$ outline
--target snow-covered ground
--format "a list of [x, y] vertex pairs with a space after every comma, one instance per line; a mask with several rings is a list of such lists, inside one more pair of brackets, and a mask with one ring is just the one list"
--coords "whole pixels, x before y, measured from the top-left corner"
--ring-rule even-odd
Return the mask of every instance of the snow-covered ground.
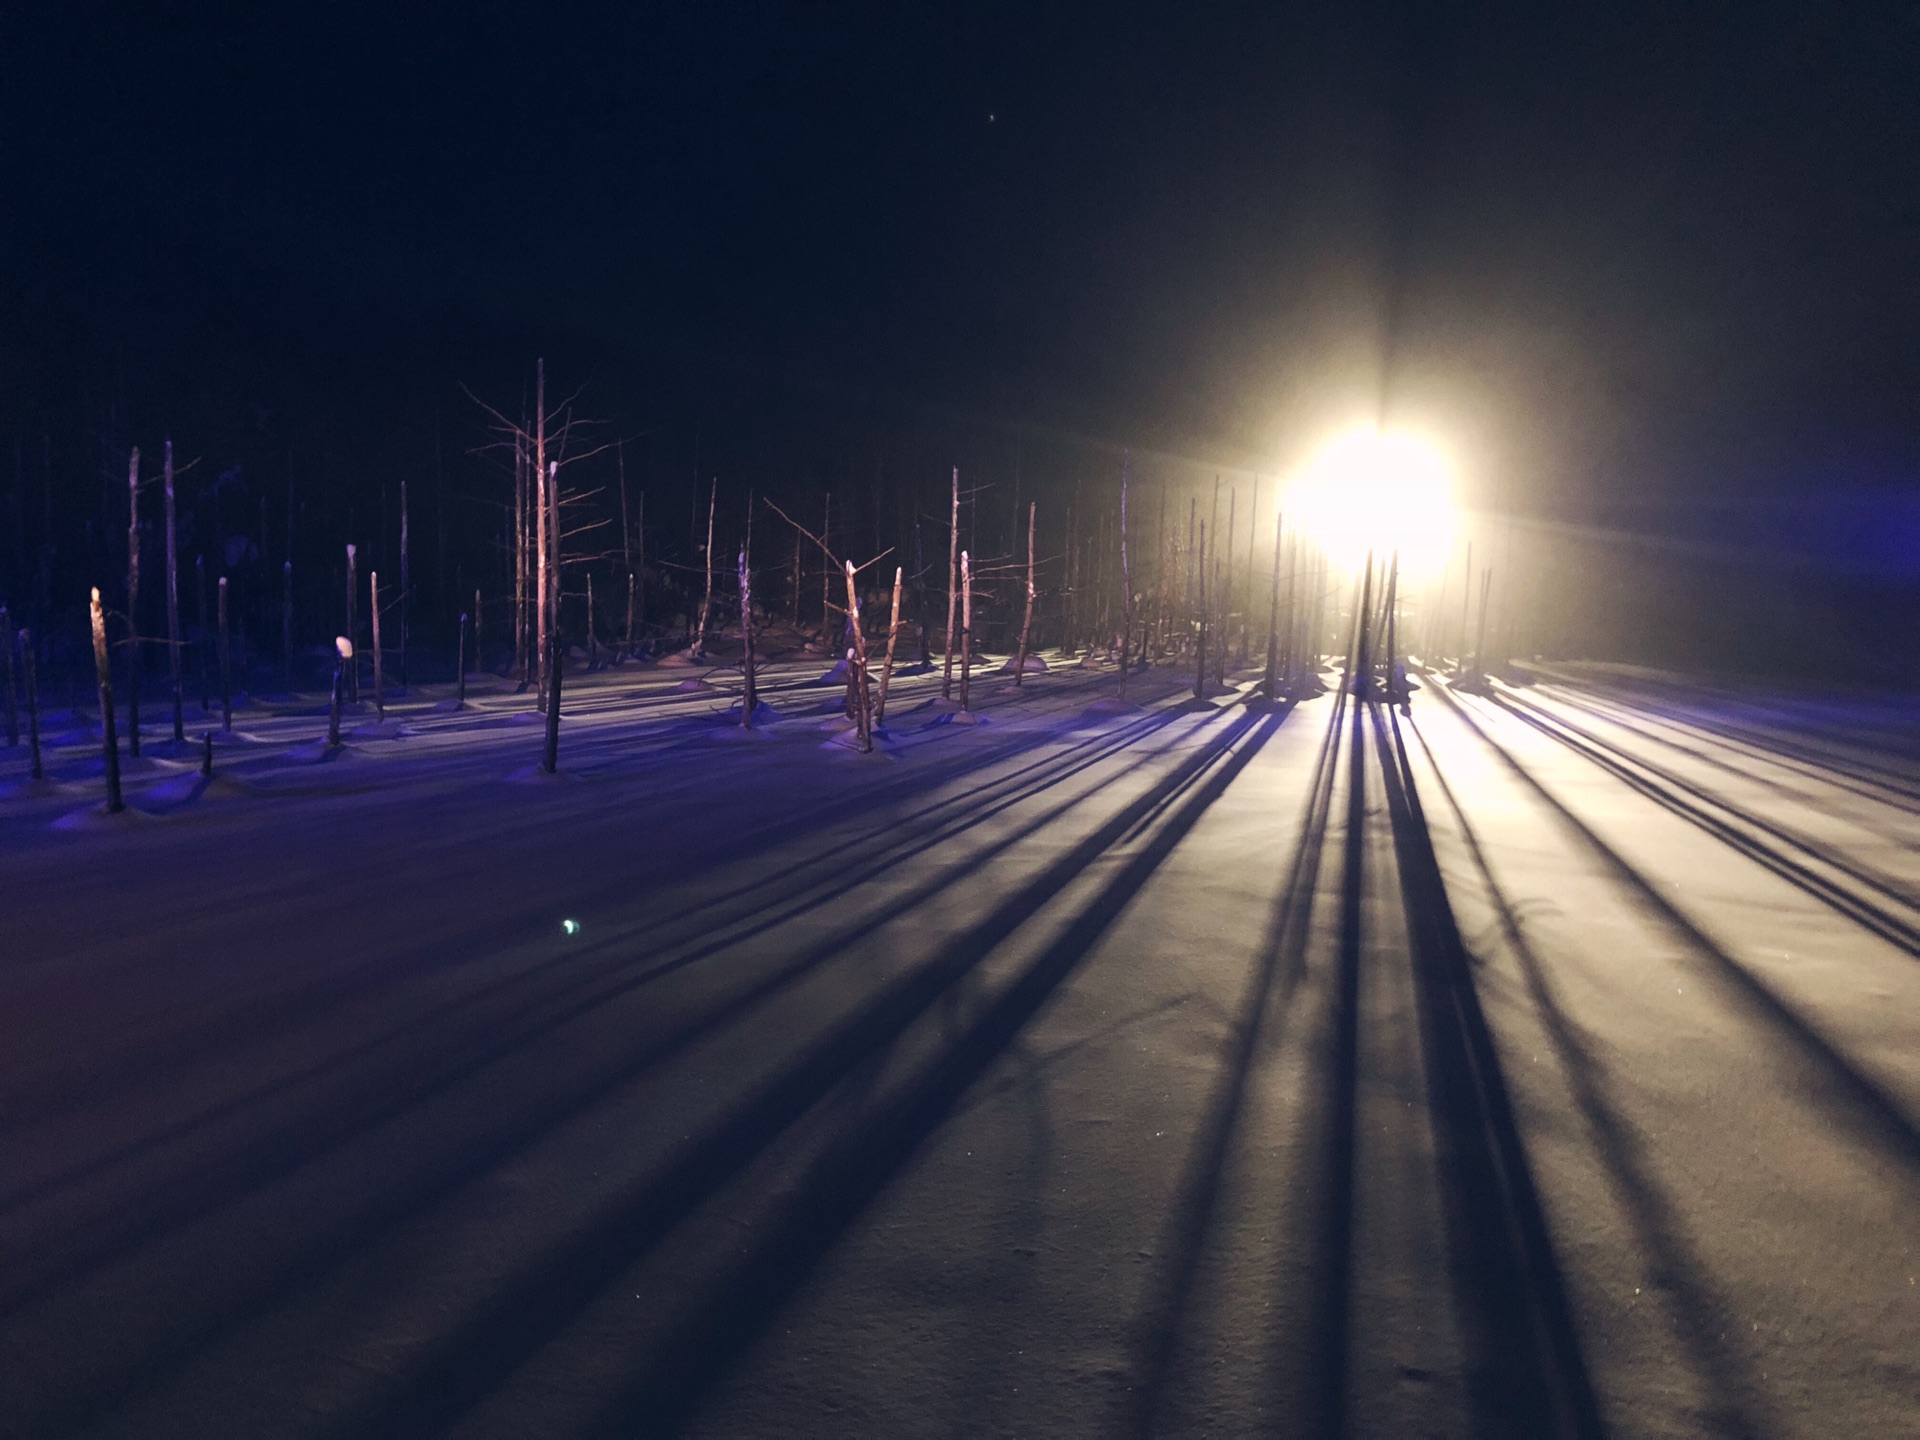
[[22, 1436], [1127, 1435], [1920, 1435], [1920, 716], [1890, 701], [1818, 701], [1576, 666], [1484, 699], [1423, 689], [1407, 719], [1324, 698], [1272, 708], [1238, 693], [1196, 706], [1176, 673], [1141, 675], [1121, 707], [1112, 669], [1055, 662], [1051, 674], [977, 679], [980, 725], [954, 722], [929, 675], [899, 682], [878, 754], [854, 754], [818, 661], [777, 665], [763, 697], [784, 717], [745, 737], [721, 721], [738, 678], [684, 666], [626, 667], [568, 681], [559, 778], [541, 775], [529, 701], [490, 679], [464, 712], [419, 689], [333, 756], [319, 699], [240, 709], [209, 786], [151, 722], [125, 817], [99, 815], [99, 757], [84, 716], [48, 716], [50, 785], [27, 786], [23, 750], [0, 761], [0, 1433]]

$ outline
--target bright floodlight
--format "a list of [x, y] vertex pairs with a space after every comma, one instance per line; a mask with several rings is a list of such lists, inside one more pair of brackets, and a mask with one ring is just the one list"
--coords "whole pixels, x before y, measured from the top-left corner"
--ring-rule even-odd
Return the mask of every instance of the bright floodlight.
[[1368, 429], [1348, 434], [1327, 447], [1289, 488], [1285, 501], [1293, 519], [1336, 565], [1357, 571], [1371, 552], [1384, 566], [1397, 551], [1403, 581], [1433, 576], [1444, 566], [1452, 546], [1456, 519], [1449, 468], [1437, 450], [1416, 438]]

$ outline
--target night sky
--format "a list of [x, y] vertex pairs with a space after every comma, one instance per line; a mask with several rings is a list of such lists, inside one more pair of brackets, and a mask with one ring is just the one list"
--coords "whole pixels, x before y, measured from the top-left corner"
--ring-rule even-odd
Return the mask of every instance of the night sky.
[[[523, 368], [531, 350], [662, 381], [656, 409], [672, 410], [671, 386], [980, 417], [1271, 469], [1361, 416], [1426, 427], [1454, 449], [1472, 499], [1561, 513], [1687, 496], [1905, 485], [1916, 457], [1920, 288], [1920, 8], [1869, 5], [1185, 6], [72, 5], [13, 7], [0, 23], [0, 255], [11, 416], [28, 430], [56, 377], [77, 376], [134, 404], [192, 371], [213, 390], [408, 372], [402, 405], [437, 396]], [[602, 404], [671, 422], [627, 393]]]

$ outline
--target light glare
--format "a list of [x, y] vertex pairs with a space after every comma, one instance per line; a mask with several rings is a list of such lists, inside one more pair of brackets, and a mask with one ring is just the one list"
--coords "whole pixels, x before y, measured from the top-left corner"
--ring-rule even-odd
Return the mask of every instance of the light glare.
[[1383, 566], [1397, 552], [1403, 581], [1415, 582], [1436, 574], [1445, 564], [1452, 547], [1456, 518], [1449, 465], [1433, 446], [1415, 437], [1366, 429], [1347, 434], [1329, 445], [1289, 487], [1284, 501], [1294, 522], [1340, 567], [1357, 571], [1371, 552]]

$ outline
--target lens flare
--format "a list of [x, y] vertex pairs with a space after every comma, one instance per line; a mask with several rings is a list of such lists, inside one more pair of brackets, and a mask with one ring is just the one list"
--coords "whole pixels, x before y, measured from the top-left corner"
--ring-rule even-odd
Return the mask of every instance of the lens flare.
[[1367, 429], [1346, 434], [1327, 447], [1287, 489], [1284, 502], [1293, 521], [1340, 567], [1357, 571], [1371, 552], [1384, 564], [1397, 551], [1402, 579], [1413, 582], [1432, 577], [1444, 566], [1452, 546], [1456, 522], [1450, 471], [1445, 458], [1431, 445], [1415, 437]]

